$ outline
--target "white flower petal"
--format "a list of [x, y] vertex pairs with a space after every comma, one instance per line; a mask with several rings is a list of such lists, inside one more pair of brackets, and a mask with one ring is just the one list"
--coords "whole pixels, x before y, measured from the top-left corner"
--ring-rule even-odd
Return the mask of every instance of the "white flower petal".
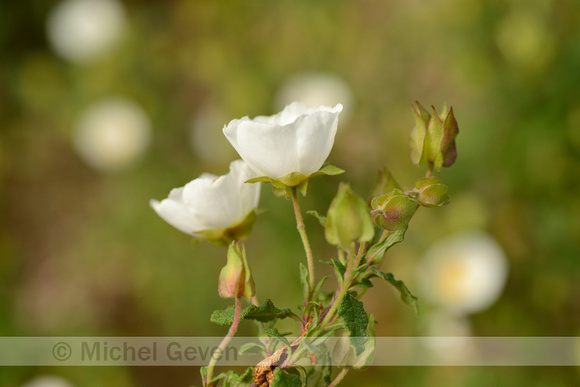
[[236, 149], [243, 159], [259, 173], [263, 175], [279, 178], [293, 171], [298, 171], [299, 167], [296, 145], [297, 145], [295, 129], [291, 126], [271, 126], [248, 121], [243, 121], [238, 128], [238, 141]]
[[313, 173], [319, 170], [329, 155], [333, 145], [335, 136], [337, 131], [338, 119], [337, 113], [342, 110], [342, 105], [338, 104], [335, 111], [320, 111], [305, 119], [303, 115], [299, 120], [297, 127], [297, 142], [298, 160], [300, 160], [300, 172], [306, 175]]
[[195, 235], [196, 231], [200, 231], [203, 230], [203, 226], [185, 204], [175, 199], [167, 198], [160, 202], [156, 200], [151, 200], [150, 205], [162, 219], [174, 227], [185, 233], [192, 235]]
[[195, 234], [204, 231], [227, 228], [236, 226], [246, 218], [251, 211], [255, 210], [258, 204], [260, 191], [260, 184], [250, 184], [244, 182], [256, 176], [255, 172], [241, 159], [230, 163], [230, 173], [219, 177], [209, 174], [204, 174], [182, 187], [174, 189], [170, 192], [169, 197], [161, 202], [152, 199], [151, 205], [158, 214], [169, 223], [180, 230], [189, 234]]

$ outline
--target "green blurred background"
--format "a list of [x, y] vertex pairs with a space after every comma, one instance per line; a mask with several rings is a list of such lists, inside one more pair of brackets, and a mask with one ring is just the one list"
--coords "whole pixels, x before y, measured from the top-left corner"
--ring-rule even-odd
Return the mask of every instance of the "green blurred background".
[[[461, 229], [484, 229], [502, 245], [508, 259], [509, 276], [500, 298], [490, 307], [467, 317], [473, 336], [580, 336], [580, 4], [577, 0], [233, 1], [123, 1], [116, 38], [101, 52], [76, 58], [58, 51], [47, 32], [59, 1], [48, 0], [2, 1], [0, 7], [0, 335], [12, 336], [223, 336], [227, 329], [209, 323], [210, 312], [230, 304], [217, 295], [217, 276], [225, 261], [225, 250], [205, 243], [192, 247], [191, 238], [163, 222], [147, 204], [205, 172], [224, 174], [236, 155], [220, 132], [233, 118], [277, 113], [284, 85], [299, 74], [320, 74], [342, 82], [345, 107], [330, 161], [348, 171], [343, 176], [316, 180], [302, 207], [324, 213], [341, 179], [365, 197], [381, 167], [388, 166], [402, 184], [410, 185], [425, 173], [409, 160], [408, 135], [413, 123], [410, 105], [416, 100], [439, 109], [445, 101], [453, 105], [460, 129], [457, 164], [437, 174], [449, 186], [453, 204], [438, 210], [421, 210], [412, 222], [405, 242], [393, 249], [383, 267], [417, 290], [415, 269], [430, 244]], [[260, 207], [264, 209], [247, 244], [260, 299], [272, 298], [279, 307], [295, 307], [302, 302], [297, 265], [304, 260], [289, 201], [275, 197], [264, 185]], [[579, 367], [375, 367], [348, 375], [343, 385], [398, 386], [579, 386]], [[151, 130], [126, 142], [143, 144], [134, 160], [104, 168], [95, 167], [79, 152], [75, 136], [86, 108], [113, 96], [132, 101], [147, 118]], [[76, 386], [186, 386], [200, 384], [197, 367], [17, 367], [0, 369], [0, 386], [20, 386], [41, 373], [62, 376]], [[378, 319], [377, 336], [419, 336], [426, 315], [415, 316], [388, 286], [378, 285], [364, 296], [366, 308]], [[314, 218], [306, 219], [316, 257], [326, 259], [333, 257]], [[240, 334], [253, 334], [253, 324], [244, 324]]]

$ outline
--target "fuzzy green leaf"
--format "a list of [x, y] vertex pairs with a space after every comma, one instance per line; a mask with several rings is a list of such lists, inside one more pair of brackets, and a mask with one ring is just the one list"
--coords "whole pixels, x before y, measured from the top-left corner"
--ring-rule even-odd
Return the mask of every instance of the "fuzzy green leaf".
[[272, 381], [270, 385], [272, 387], [302, 387], [302, 383], [299, 376], [295, 374], [292, 374], [280, 368], [275, 368], [274, 375]]
[[252, 305], [245, 309], [243, 313], [243, 318], [256, 320], [262, 322], [268, 322], [275, 319], [282, 319], [288, 317], [294, 313], [289, 309], [277, 309], [269, 298], [263, 304], [258, 307]]
[[319, 222], [322, 227], [325, 227], [327, 219], [325, 216], [319, 214], [317, 211], [311, 210], [312, 211], [307, 211], [306, 213], [313, 216], [317, 218]]
[[370, 248], [366, 254], [366, 261], [369, 263], [377, 263], [381, 261], [386, 251], [394, 245], [403, 241], [407, 227], [399, 230], [389, 232], [387, 236], [383, 240], [372, 246]]
[[235, 312], [235, 308], [231, 306], [223, 310], [215, 310], [212, 314], [210, 318], [210, 321], [219, 325], [231, 325], [234, 319]]
[[310, 290], [309, 279], [309, 272], [306, 266], [302, 263], [299, 264], [300, 270], [300, 280], [302, 287], [303, 291], [304, 299], [308, 299]]
[[396, 280], [392, 273], [385, 273], [379, 270], [374, 267], [369, 268], [372, 272], [372, 276], [376, 276], [381, 278], [385, 280], [395, 287], [399, 291], [401, 300], [405, 303], [413, 307], [418, 314], [418, 298], [411, 293], [402, 280]]
[[[267, 299], [263, 304], [258, 307], [252, 305], [241, 311], [240, 319], [251, 319], [263, 322], [268, 322], [275, 319], [282, 319], [288, 317], [294, 313], [289, 309], [279, 309], [275, 307], [270, 299]], [[219, 325], [230, 325], [233, 323], [235, 311], [234, 307], [230, 306], [224, 310], [217, 310], [212, 313], [210, 320]]]
[[223, 383], [223, 387], [248, 387], [252, 385], [253, 381], [253, 368], [249, 367], [243, 374], [239, 375], [233, 371], [228, 371], [225, 375], [224, 381]]
[[338, 310], [338, 314], [350, 336], [350, 342], [357, 356], [361, 354], [366, 349], [364, 345], [368, 338], [367, 329], [369, 319], [361, 301], [357, 300], [351, 294], [347, 292], [340, 304]]
[[265, 334], [276, 339], [282, 343], [288, 350], [290, 353], [292, 348], [291, 347], [290, 343], [287, 338], [283, 335], [275, 328], [268, 328], [263, 331]]
[[339, 277], [339, 275], [342, 280], [346, 271], [346, 267], [338, 260], [336, 259], [332, 259], [331, 262], [334, 267], [338, 277]]

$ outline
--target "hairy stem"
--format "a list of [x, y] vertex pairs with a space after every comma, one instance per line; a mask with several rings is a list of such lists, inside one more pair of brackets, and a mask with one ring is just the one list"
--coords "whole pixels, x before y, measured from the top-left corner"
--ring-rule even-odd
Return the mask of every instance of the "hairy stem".
[[331, 307], [320, 325], [322, 329], [332, 320], [340, 304], [352, 282], [354, 272], [354, 268], [356, 261], [355, 244], [353, 242], [349, 251], [348, 260], [346, 270], [344, 275], [344, 279], [340, 288], [340, 290]]
[[331, 383], [331, 384], [328, 385], [328, 387], [334, 387], [338, 385], [342, 380], [349, 370], [349, 368], [343, 368], [341, 371]]
[[241, 311], [241, 296], [236, 296], [235, 300], [235, 304], [234, 319], [227, 334], [219, 345], [216, 349], [212, 356], [208, 365], [207, 372], [206, 380], [204, 384], [208, 387], [214, 386], [214, 383], [212, 383], [213, 375], [213, 371], [218, 359], [221, 355], [227, 345], [231, 340], [235, 334], [237, 330], [240, 321]]
[[307, 301], [311, 301], [315, 282], [315, 275], [314, 262], [312, 252], [306, 231], [301, 212], [298, 200], [297, 190], [295, 186], [292, 189], [292, 198], [293, 206], [296, 218], [297, 228], [299, 232], [304, 248], [306, 254], [308, 270], [309, 274], [309, 285]]

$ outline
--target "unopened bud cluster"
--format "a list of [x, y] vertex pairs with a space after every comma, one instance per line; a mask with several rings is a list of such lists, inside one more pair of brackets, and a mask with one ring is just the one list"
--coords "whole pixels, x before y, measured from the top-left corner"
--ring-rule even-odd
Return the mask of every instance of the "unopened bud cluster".
[[414, 164], [419, 165], [427, 164], [435, 166], [439, 171], [443, 167], [450, 167], [455, 162], [457, 155], [455, 139], [458, 133], [458, 125], [453, 113], [452, 106], [448, 110], [445, 105], [442, 113], [438, 114], [435, 108], [432, 106], [432, 114], [419, 103], [413, 104], [413, 112], [415, 119], [415, 126], [411, 133], [411, 157]]

